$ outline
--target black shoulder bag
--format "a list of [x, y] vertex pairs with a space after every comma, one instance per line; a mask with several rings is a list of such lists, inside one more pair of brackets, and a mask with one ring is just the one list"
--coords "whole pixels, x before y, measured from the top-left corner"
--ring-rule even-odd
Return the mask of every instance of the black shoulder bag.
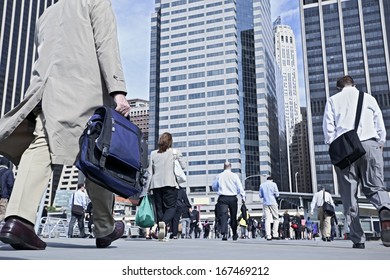
[[362, 108], [364, 93], [360, 90], [359, 95], [357, 109], [355, 119], [355, 125], [354, 129], [347, 132], [341, 135], [334, 140], [330, 145], [329, 149], [329, 153], [331, 160], [332, 164], [340, 168], [340, 169], [344, 169], [350, 166], [354, 162], [360, 158], [366, 153], [357, 134], [357, 130], [360, 120]]
[[322, 209], [323, 207], [323, 212], [330, 216], [333, 216], [335, 214], [335, 210], [332, 204], [331, 203], [326, 201], [325, 198], [325, 189], [323, 192], [323, 202]]
[[72, 215], [80, 216], [84, 215], [84, 208], [80, 205], [75, 205], [74, 202], [74, 198], [75, 194], [74, 192], [72, 199], [71, 211]]

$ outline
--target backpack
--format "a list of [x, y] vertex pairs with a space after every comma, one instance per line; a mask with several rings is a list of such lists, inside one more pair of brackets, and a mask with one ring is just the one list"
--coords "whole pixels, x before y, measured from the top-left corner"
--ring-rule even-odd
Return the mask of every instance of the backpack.
[[88, 121], [85, 129], [79, 140], [80, 152], [77, 158], [76, 165], [84, 174], [88, 179], [120, 196], [126, 198], [140, 193], [142, 187], [139, 181], [142, 179], [141, 148], [142, 134], [139, 128], [127, 119], [113, 109], [106, 106], [103, 106], [96, 109], [94, 113]]

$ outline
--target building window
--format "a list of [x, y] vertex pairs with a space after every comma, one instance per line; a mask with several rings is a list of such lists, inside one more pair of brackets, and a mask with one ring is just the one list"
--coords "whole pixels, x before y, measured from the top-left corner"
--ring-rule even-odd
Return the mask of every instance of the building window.
[[207, 97], [211, 97], [222, 96], [224, 95], [224, 90], [219, 90], [215, 91], [211, 91], [207, 93]]
[[205, 83], [203, 82], [199, 82], [197, 83], [193, 83], [189, 84], [189, 89], [193, 89], [198, 88], [205, 87]]
[[197, 72], [195, 73], [190, 73], [188, 76], [189, 79], [197, 78], [201, 78], [205, 76], [205, 73], [203, 72]]
[[184, 80], [188, 77], [187, 76], [186, 74], [182, 74], [182, 75], [171, 76], [171, 81], [175, 81]]
[[184, 85], [171, 86], [170, 91], [175, 91], [186, 90], [187, 86], [187, 85], [184, 84]]
[[208, 87], [217, 86], [224, 85], [224, 80], [215, 80], [213, 81], [208, 81], [207, 84]]
[[189, 94], [188, 100], [189, 98], [190, 100], [193, 99], [203, 98], [205, 97], [205, 93], [203, 91], [202, 93], [199, 93]]
[[185, 100], [187, 99], [187, 95], [179, 95], [177, 96], [171, 96], [170, 99], [171, 103], [173, 101], [180, 101]]
[[189, 146], [189, 147], [200, 146], [204, 146], [206, 145], [206, 141], [204, 140], [193, 140], [195, 141], [190, 141], [188, 142]]

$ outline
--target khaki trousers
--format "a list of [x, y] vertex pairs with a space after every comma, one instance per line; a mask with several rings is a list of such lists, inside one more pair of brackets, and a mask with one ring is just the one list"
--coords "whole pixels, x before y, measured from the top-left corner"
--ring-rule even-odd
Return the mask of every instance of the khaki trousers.
[[[265, 228], [266, 238], [269, 239], [273, 237], [275, 238], [279, 237], [278, 230], [279, 226], [279, 222], [278, 205], [263, 205], [263, 209], [265, 221]], [[271, 223], [273, 223], [272, 232], [272, 236], [271, 233]]]
[[319, 207], [318, 210], [318, 218], [320, 222], [320, 230], [322, 238], [330, 238], [331, 232], [331, 216], [329, 216], [325, 213], [324, 212], [322, 207]]
[[[43, 117], [41, 113], [36, 118], [36, 124], [34, 132], [34, 139], [28, 148], [23, 154], [19, 166], [13, 189], [6, 212], [6, 217], [13, 216], [17, 216], [25, 219], [35, 224], [38, 206], [43, 195], [47, 188], [51, 176], [52, 170], [51, 158], [50, 153], [47, 135], [43, 123]], [[113, 232], [115, 222], [112, 215], [113, 199], [113, 193], [86, 179], [86, 188], [93, 205], [94, 225], [95, 238], [103, 237]]]

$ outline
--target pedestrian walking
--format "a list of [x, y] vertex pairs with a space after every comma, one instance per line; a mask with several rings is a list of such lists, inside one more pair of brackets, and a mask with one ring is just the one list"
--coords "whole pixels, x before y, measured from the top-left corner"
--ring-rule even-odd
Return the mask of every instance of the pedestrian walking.
[[[169, 237], [176, 240], [178, 237], [179, 228], [180, 220], [186, 219], [181, 217], [188, 217], [189, 207], [190, 209], [191, 205], [187, 196], [186, 192], [186, 188], [180, 187], [178, 191], [176, 207], [176, 211], [174, 217], [172, 221], [172, 235]], [[183, 231], [183, 227], [182, 225], [182, 231], [186, 234], [187, 232], [185, 227]], [[182, 220], [182, 224], [183, 226], [183, 222]]]
[[238, 175], [232, 172], [232, 167], [230, 162], [224, 162], [224, 171], [217, 176], [213, 182], [212, 187], [213, 191], [218, 192], [218, 215], [219, 221], [221, 228], [222, 240], [226, 241], [228, 238], [228, 218], [230, 213], [230, 226], [232, 230], [233, 236], [232, 235], [233, 240], [237, 240], [238, 237], [237, 232], [237, 216], [238, 204], [237, 195], [241, 196], [243, 203], [245, 202], [245, 193]]
[[[39, 238], [34, 231], [37, 208], [50, 180], [54, 165], [74, 165], [79, 149], [79, 139], [89, 118], [98, 106], [116, 104], [115, 110], [127, 118], [130, 108], [126, 98], [126, 90], [120, 58], [115, 17], [109, 0], [88, 0], [68, 1], [60, 0], [45, 11], [39, 19], [36, 26], [36, 41], [37, 59], [34, 64], [30, 84], [23, 101], [0, 120], [0, 153], [7, 154], [12, 162], [18, 166], [18, 172], [6, 214], [6, 222], [0, 233], [0, 240], [16, 249], [45, 249], [46, 243]], [[86, 188], [94, 207], [94, 216], [96, 247], [104, 248], [123, 235], [124, 227], [122, 222], [116, 222], [111, 214], [111, 206], [113, 202], [113, 193], [86, 179]]]
[[79, 237], [83, 238], [86, 236], [85, 233], [84, 227], [85, 211], [87, 207], [87, 200], [85, 192], [85, 185], [83, 184], [79, 184], [78, 186], [78, 190], [73, 194], [72, 194], [69, 205], [69, 209], [71, 209], [71, 218], [69, 223], [68, 232], [68, 238], [72, 238], [73, 236], [73, 231], [76, 220], [77, 221], [80, 234], [79, 233]]
[[318, 220], [320, 221], [320, 230], [322, 238], [323, 241], [327, 241], [330, 242], [331, 240], [330, 236], [331, 232], [331, 219], [332, 215], [323, 210], [323, 206], [324, 202], [326, 202], [330, 203], [333, 207], [335, 206], [331, 195], [329, 192], [326, 192], [325, 188], [321, 186], [319, 191], [313, 195], [313, 198], [311, 204], [311, 209], [310, 214], [314, 216], [314, 210], [317, 205]]
[[307, 235], [307, 239], [310, 240], [312, 239], [313, 229], [313, 223], [310, 217], [308, 215], [305, 226], [306, 228]]
[[[383, 149], [386, 139], [386, 130], [384, 124], [382, 113], [375, 98], [368, 93], [364, 93], [363, 102], [360, 121], [357, 130], [357, 134], [366, 153], [359, 159], [351, 164], [349, 168], [341, 169], [335, 166], [341, 199], [344, 208], [344, 212], [350, 231], [350, 238], [353, 243], [353, 248], [364, 249], [366, 238], [360, 221], [359, 212], [359, 207], [357, 199], [358, 186], [361, 186], [362, 191], [372, 205], [378, 210], [381, 227], [381, 238], [383, 243], [386, 247], [390, 247], [390, 198], [384, 184], [383, 159]], [[329, 145], [342, 134], [354, 128], [354, 122], [359, 94], [359, 90], [357, 89], [351, 76], [345, 76], [338, 79], [336, 86], [339, 92], [328, 99], [325, 108], [323, 122], [323, 128], [325, 139], [325, 143]]]
[[[263, 212], [265, 220], [265, 225], [266, 239], [269, 241], [273, 239], [280, 239], [278, 231], [279, 223], [278, 205], [276, 199], [279, 195], [279, 191], [277, 185], [273, 181], [272, 176], [269, 176], [266, 182], [262, 183], [259, 190], [259, 195], [263, 202]], [[271, 223], [273, 223], [272, 234], [271, 233]]]
[[284, 213], [283, 216], [283, 238], [286, 239], [290, 239], [290, 216], [287, 209]]
[[0, 221], [1, 223], [4, 219], [8, 203], [10, 197], [13, 189], [14, 183], [14, 174], [11, 168], [10, 167], [10, 163], [8, 159], [6, 157], [0, 156]]
[[151, 152], [149, 165], [148, 168], [148, 172], [150, 175], [148, 178], [147, 187], [153, 192], [153, 196], [156, 209], [158, 226], [159, 230], [158, 237], [160, 241], [166, 241], [167, 226], [172, 227], [172, 221], [176, 212], [177, 199], [179, 187], [174, 171], [175, 160], [178, 160], [183, 169], [186, 165], [179, 150], [172, 149], [173, 139], [171, 133], [165, 132], [160, 137], [158, 143], [158, 149]]
[[302, 228], [301, 221], [301, 215], [297, 212], [295, 216], [293, 216], [291, 222], [291, 226], [294, 232], [294, 239], [296, 240], [300, 240], [301, 238], [301, 232]]
[[191, 237], [193, 232], [194, 234], [194, 238], [198, 238], [199, 236], [198, 225], [199, 227], [199, 211], [197, 210], [197, 206], [194, 206], [194, 207], [190, 214], [191, 219], [190, 230], [189, 234]]

